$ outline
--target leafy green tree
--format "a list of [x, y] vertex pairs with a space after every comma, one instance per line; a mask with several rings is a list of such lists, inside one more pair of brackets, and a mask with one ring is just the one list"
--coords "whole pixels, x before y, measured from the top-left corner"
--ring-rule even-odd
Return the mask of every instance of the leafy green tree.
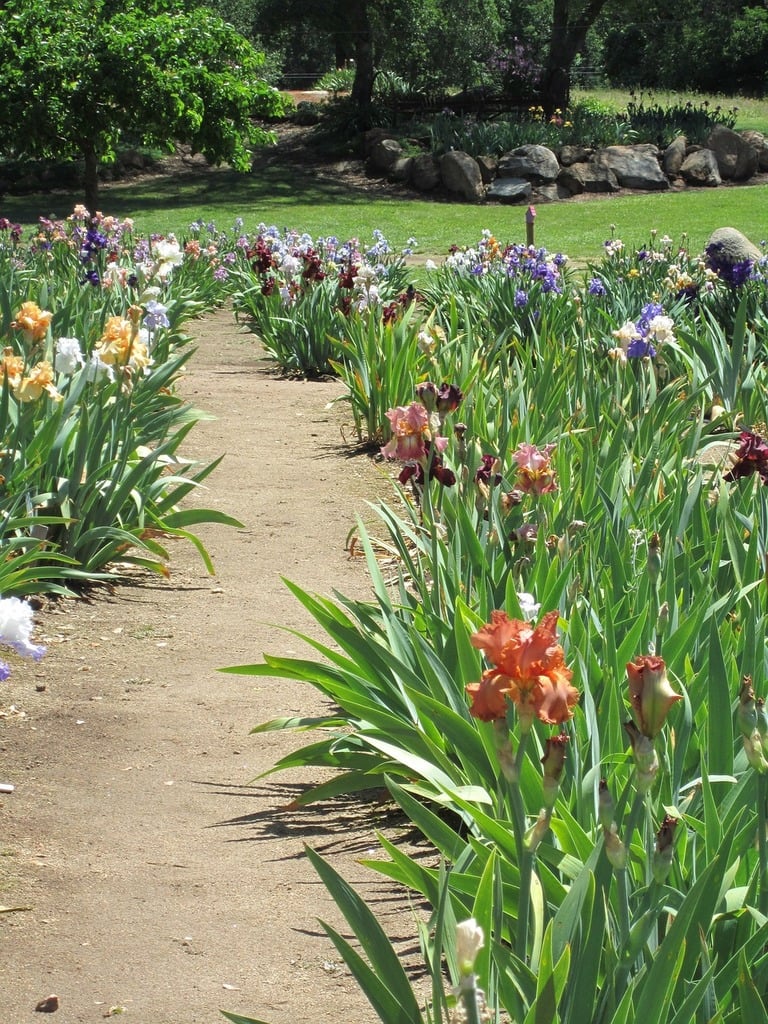
[[739, 17], [734, 18], [724, 51], [724, 56], [728, 66], [726, 72], [740, 93], [752, 95], [764, 95], [768, 89], [768, 10], [766, 6], [745, 8]]
[[242, 172], [251, 169], [250, 145], [269, 142], [272, 135], [253, 120], [282, 111], [281, 96], [262, 79], [263, 57], [240, 35], [207, 7], [186, 9], [170, 2], [141, 3], [127, 0], [6, 0], [1, 9], [4, 58], [0, 65], [0, 133], [6, 153], [19, 158], [82, 159], [85, 203], [93, 211], [98, 205], [99, 166], [113, 159], [120, 144], [126, 140], [170, 148], [177, 142], [186, 143], [213, 163], [227, 162]]
[[498, 49], [502, 27], [497, 0], [405, 0], [395, 12], [388, 37], [394, 41], [387, 51], [387, 65], [400, 74], [411, 87], [432, 94], [453, 87], [464, 89], [489, 83], [493, 72], [492, 61]]
[[672, 6], [665, 0], [627, 0], [620, 8], [611, 10], [598, 21], [597, 32], [602, 41], [603, 65], [609, 81], [620, 86], [674, 89], [690, 93], [701, 91], [727, 94], [763, 94], [768, 86], [768, 4], [736, 0], [678, 0]]

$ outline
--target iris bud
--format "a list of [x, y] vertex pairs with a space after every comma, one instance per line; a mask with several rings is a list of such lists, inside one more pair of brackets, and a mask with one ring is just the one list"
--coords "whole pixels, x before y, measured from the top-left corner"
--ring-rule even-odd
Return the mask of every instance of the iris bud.
[[653, 739], [660, 731], [673, 704], [683, 698], [672, 689], [667, 677], [665, 664], [662, 658], [654, 655], [637, 656], [634, 661], [626, 665], [629, 684], [630, 699], [640, 731], [649, 739]]

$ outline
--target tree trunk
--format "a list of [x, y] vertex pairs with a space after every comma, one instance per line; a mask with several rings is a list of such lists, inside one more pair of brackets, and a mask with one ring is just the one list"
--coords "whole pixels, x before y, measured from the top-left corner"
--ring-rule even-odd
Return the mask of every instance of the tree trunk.
[[583, 7], [578, 0], [554, 0], [550, 44], [541, 84], [540, 102], [547, 117], [551, 117], [556, 110], [566, 111], [570, 102], [570, 72], [575, 56], [584, 49], [587, 34], [604, 7], [611, 0], [587, 0]]
[[99, 184], [98, 169], [99, 163], [95, 147], [89, 140], [83, 143], [84, 170], [83, 183], [85, 205], [91, 215], [97, 212], [99, 201]]
[[367, 130], [372, 125], [372, 99], [375, 74], [373, 41], [367, 0], [361, 0], [350, 5], [350, 27], [355, 49], [355, 75], [351, 93], [351, 100], [355, 108], [360, 130]]

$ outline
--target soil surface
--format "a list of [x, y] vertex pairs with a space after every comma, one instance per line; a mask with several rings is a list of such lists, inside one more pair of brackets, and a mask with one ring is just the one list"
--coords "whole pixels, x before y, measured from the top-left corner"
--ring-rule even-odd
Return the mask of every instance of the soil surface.
[[339, 1020], [372, 1021], [376, 1018], [318, 922], [319, 917], [347, 930], [304, 853], [305, 842], [318, 850], [363, 893], [404, 953], [415, 939], [412, 907], [359, 859], [381, 856], [375, 831], [405, 842], [402, 824], [383, 803], [338, 802], [294, 811], [287, 805], [317, 777], [299, 769], [259, 779], [282, 756], [316, 737], [311, 733], [248, 734], [253, 726], [279, 715], [323, 714], [329, 708], [313, 688], [292, 682], [218, 673], [220, 667], [260, 662], [264, 653], [313, 657], [313, 652], [285, 627], [324, 637], [283, 583], [282, 576], [315, 593], [366, 597], [370, 590], [363, 560], [349, 550], [348, 535], [357, 513], [366, 518], [366, 502], [390, 486], [381, 469], [365, 456], [349, 456], [342, 405], [328, 405], [344, 391], [339, 382], [304, 382], [278, 377], [252, 334], [243, 333], [225, 309], [189, 325], [197, 350], [179, 387], [185, 399], [216, 417], [194, 428], [185, 455], [206, 463], [225, 454], [195, 505], [215, 508], [240, 519], [243, 528], [208, 526], [197, 528], [216, 565], [211, 578], [191, 544], [173, 541], [169, 579], [127, 572], [124, 584], [96, 589], [88, 598], [47, 601], [36, 615], [36, 639], [49, 645], [42, 662], [14, 662], [12, 676], [0, 691], [0, 781], [16, 788], [0, 798], [0, 905], [19, 909], [0, 915], [0, 1023], [39, 1022], [38, 1002], [58, 996], [57, 1022], [72, 1024], [121, 1015], [137, 1024], [214, 1024], [221, 1007], [275, 1024], [337, 1024]]

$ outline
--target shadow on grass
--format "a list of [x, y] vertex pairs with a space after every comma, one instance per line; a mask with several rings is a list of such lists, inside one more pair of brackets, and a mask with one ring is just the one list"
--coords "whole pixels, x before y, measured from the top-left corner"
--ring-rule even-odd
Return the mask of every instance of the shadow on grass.
[[[242, 175], [227, 168], [214, 168], [171, 175], [152, 175], [129, 181], [103, 184], [100, 193], [100, 207], [111, 215], [121, 218], [151, 216], [154, 212], [185, 209], [250, 208], [264, 204], [270, 206], [322, 206], [340, 203], [362, 206], [370, 203], [373, 197], [371, 190], [350, 182], [343, 182], [327, 177], [312, 166], [267, 164]], [[68, 189], [17, 196], [7, 195], [0, 202], [0, 215], [23, 224], [35, 224], [39, 216], [53, 213], [58, 217], [69, 215], [76, 204], [83, 203], [83, 191]]]

